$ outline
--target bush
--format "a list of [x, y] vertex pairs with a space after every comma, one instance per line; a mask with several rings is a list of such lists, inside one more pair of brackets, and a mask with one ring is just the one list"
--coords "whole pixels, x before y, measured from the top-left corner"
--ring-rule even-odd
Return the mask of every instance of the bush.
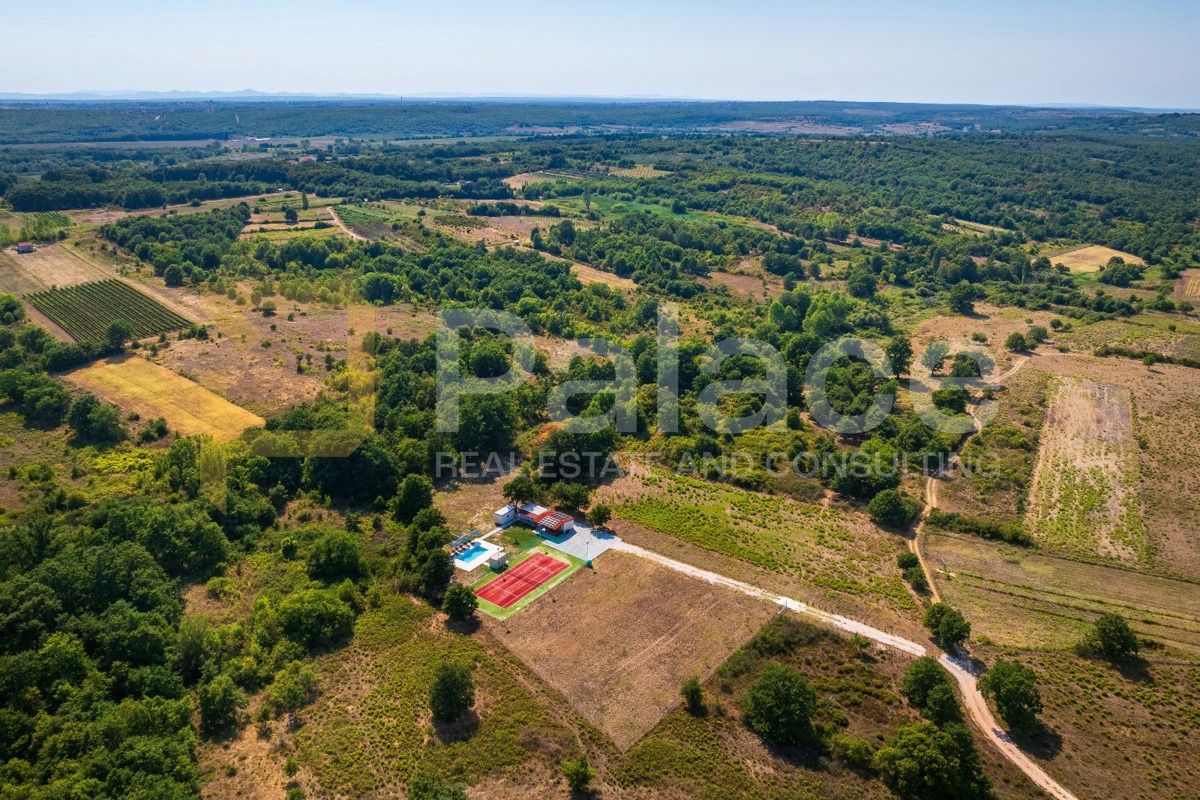
[[921, 566], [915, 566], [905, 570], [904, 577], [907, 582], [918, 592], [926, 590], [928, 585], [924, 571]]
[[447, 614], [450, 619], [456, 622], [463, 622], [472, 617], [478, 607], [478, 599], [468, 586], [461, 584], [453, 584], [446, 591], [442, 605], [442, 611]]
[[327, 646], [340, 642], [349, 637], [352, 631], [354, 615], [350, 606], [338, 598], [337, 594], [330, 590], [309, 589], [294, 593], [284, 598], [276, 612], [280, 624], [285, 634], [289, 639], [311, 648]]
[[871, 768], [874, 755], [873, 751], [869, 743], [862, 739], [848, 736], [843, 734], [835, 734], [830, 741], [830, 752], [835, 759], [852, 769], [859, 771], [865, 771]]
[[1013, 332], [1005, 339], [1005, 348], [1013, 352], [1020, 352], [1027, 349], [1027, 341], [1025, 336], [1019, 332]]
[[681, 695], [684, 701], [685, 706], [690, 713], [697, 714], [704, 710], [704, 702], [702, 689], [698, 679], [694, 677], [684, 682], [681, 687]]
[[810, 740], [813, 734], [811, 719], [817, 704], [816, 695], [806, 678], [793, 668], [771, 663], [766, 666], [758, 680], [751, 686], [741, 708], [748, 726], [769, 743], [777, 745], [794, 745]]
[[590, 767], [586, 754], [581, 754], [578, 758], [563, 762], [562, 767], [564, 777], [572, 791], [581, 792], [586, 789], [595, 776], [595, 770]]
[[450, 784], [438, 774], [430, 772], [421, 772], [416, 775], [410, 784], [408, 796], [409, 800], [467, 800], [467, 795], [464, 787]]
[[910, 552], [905, 552], [897, 557], [897, 565], [900, 569], [905, 570], [920, 566], [920, 560], [916, 553]]
[[475, 689], [470, 665], [453, 662], [442, 662], [437, 667], [429, 696], [429, 703], [434, 719], [441, 722], [451, 722], [459, 719], [474, 705]]

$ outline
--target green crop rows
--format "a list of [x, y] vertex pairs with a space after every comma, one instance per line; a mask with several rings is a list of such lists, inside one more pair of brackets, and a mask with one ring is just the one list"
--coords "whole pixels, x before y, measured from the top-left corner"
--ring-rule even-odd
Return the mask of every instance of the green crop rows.
[[102, 341], [110, 324], [118, 319], [132, 326], [134, 338], [140, 338], [186, 327], [190, 322], [124, 282], [114, 279], [109, 279], [29, 294], [26, 298], [33, 306], [78, 341]]

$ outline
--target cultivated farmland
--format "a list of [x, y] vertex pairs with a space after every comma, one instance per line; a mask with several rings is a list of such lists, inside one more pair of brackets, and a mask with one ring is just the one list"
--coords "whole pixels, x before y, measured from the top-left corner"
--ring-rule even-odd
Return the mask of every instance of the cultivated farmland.
[[1027, 526], [1036, 539], [1055, 550], [1086, 557], [1100, 556], [1134, 564], [1146, 558], [1138, 485], [1138, 465], [1132, 431], [1130, 392], [1118, 386], [1075, 378], [1064, 378], [1056, 389], [1049, 407], [1038, 463], [1031, 488]]
[[130, 357], [119, 360], [102, 361], [66, 375], [66, 380], [144, 418], [166, 418], [170, 427], [185, 436], [206, 434], [221, 442], [235, 438], [248, 428], [263, 425], [264, 419], [235, 405], [197, 384], [140, 357]]
[[109, 324], [118, 320], [126, 322], [132, 327], [134, 338], [141, 338], [190, 326], [190, 321], [122, 281], [115, 279], [107, 279], [64, 288], [31, 293], [25, 297], [31, 304], [78, 341], [102, 341]]

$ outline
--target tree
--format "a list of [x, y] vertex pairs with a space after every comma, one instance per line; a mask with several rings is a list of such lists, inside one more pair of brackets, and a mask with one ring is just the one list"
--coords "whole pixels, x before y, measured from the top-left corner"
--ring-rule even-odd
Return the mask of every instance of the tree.
[[933, 374], [939, 371], [949, 354], [949, 347], [946, 342], [936, 341], [927, 346], [922, 355], [921, 364]]
[[950, 649], [965, 640], [970, 635], [970, 625], [958, 611], [943, 603], [935, 603], [927, 610], [923, 620], [924, 625], [931, 633], [940, 646], [946, 649]]
[[119, 442], [125, 438], [125, 431], [121, 424], [119, 410], [115, 407], [104, 403], [94, 396], [89, 394], [80, 397], [73, 403], [67, 416], [68, 425], [75, 431], [75, 435], [80, 441], [104, 444]]
[[989, 796], [987, 779], [982, 773], [980, 760], [968, 731], [960, 725], [948, 725], [942, 730], [930, 722], [902, 726], [894, 737], [882, 746], [875, 755], [874, 764], [885, 784], [903, 800], [975, 800]]
[[184, 275], [182, 268], [176, 264], [172, 264], [165, 269], [164, 274], [164, 278], [166, 286], [171, 287], [180, 287], [183, 285]]
[[461, 718], [474, 705], [475, 691], [470, 665], [448, 661], [443, 661], [437, 665], [429, 696], [430, 708], [434, 719], [440, 722], [452, 722]]
[[318, 540], [308, 558], [307, 569], [309, 576], [330, 583], [338, 583], [347, 579], [357, 581], [366, 574], [361, 545], [357, 536], [347, 531], [339, 530], [329, 530]]
[[417, 513], [424, 509], [432, 506], [433, 496], [433, 483], [426, 475], [409, 474], [402, 481], [398, 492], [392, 503], [391, 511], [394, 517], [400, 522], [407, 523], [411, 521]]
[[129, 323], [122, 320], [115, 320], [106, 327], [105, 337], [109, 350], [113, 352], [123, 352], [126, 342], [132, 338], [134, 334], [133, 328]]
[[750, 688], [742, 704], [742, 711], [748, 726], [771, 744], [782, 745], [793, 745], [812, 739], [811, 718], [816, 709], [816, 694], [805, 677], [793, 668], [770, 662], [764, 669], [760, 677]]
[[478, 606], [478, 599], [468, 586], [455, 583], [448, 588], [443, 599], [442, 610], [452, 620], [456, 622], [463, 622], [472, 617]]
[[288, 224], [297, 224], [299, 215], [296, 209], [289, 207], [283, 208], [285, 220]]
[[1042, 710], [1042, 706], [1036, 673], [1030, 666], [1000, 658], [990, 671], [979, 680], [979, 689], [986, 696], [994, 700], [1002, 718], [1013, 730], [1025, 732], [1035, 729], [1037, 725], [1037, 715]]
[[1120, 614], [1110, 613], [1099, 618], [1092, 629], [1085, 637], [1081, 649], [1088, 653], [1098, 654], [1110, 661], [1122, 661], [1136, 656], [1140, 649], [1140, 643], [1125, 619]]
[[536, 488], [532, 479], [529, 474], [522, 472], [506, 484], [503, 489], [503, 496], [512, 503], [519, 504], [534, 499], [537, 495]]
[[917, 502], [898, 490], [894, 489], [885, 489], [876, 494], [868, 504], [867, 509], [873, 520], [880, 524], [888, 527], [899, 528], [905, 527], [919, 509]]
[[585, 791], [597, 772], [590, 767], [586, 754], [581, 754], [575, 759], [563, 762], [562, 767], [564, 777], [573, 792], [580, 792]]
[[877, 282], [875, 276], [868, 270], [862, 267], [852, 270], [847, 280], [847, 291], [854, 297], [861, 299], [869, 299], [873, 297], [877, 288]]
[[929, 691], [925, 703], [921, 709], [922, 715], [935, 724], [942, 726], [960, 719], [960, 711], [957, 698], [949, 684], [943, 684], [934, 687]]
[[199, 689], [198, 694], [202, 728], [209, 734], [220, 733], [235, 727], [238, 710], [246, 704], [246, 698], [228, 675], [220, 674]]
[[680, 693], [689, 712], [696, 714], [704, 710], [703, 692], [699, 680], [694, 677], [688, 679], [682, 684]]
[[904, 335], [897, 335], [890, 340], [885, 350], [885, 354], [891, 362], [894, 376], [898, 378], [903, 374], [907, 373], [912, 362], [913, 352], [911, 343], [908, 337]]
[[1026, 338], [1021, 332], [1013, 332], [1005, 339], [1005, 348], [1013, 352], [1021, 352], [1027, 349], [1027, 343]]
[[974, 307], [973, 302], [975, 298], [975, 292], [972, 286], [965, 280], [958, 283], [951, 288], [948, 294], [948, 304], [951, 310], [959, 314], [968, 315], [974, 313]]
[[901, 569], [906, 570], [911, 568], [920, 566], [920, 559], [916, 553], [910, 552], [901, 553], [897, 558], [897, 566]]
[[919, 708], [923, 708], [927, 703], [930, 692], [934, 687], [944, 685], [949, 687], [951, 679], [949, 673], [932, 657], [926, 656], [917, 659], [907, 669], [900, 683], [901, 693], [914, 705]]
[[597, 503], [590, 508], [587, 514], [587, 519], [590, 524], [598, 528], [603, 527], [611, 519], [612, 515], [611, 509], [608, 505], [601, 503]]
[[25, 317], [25, 309], [23, 304], [19, 298], [14, 295], [6, 293], [0, 293], [0, 321], [5, 325], [11, 325], [24, 319]]

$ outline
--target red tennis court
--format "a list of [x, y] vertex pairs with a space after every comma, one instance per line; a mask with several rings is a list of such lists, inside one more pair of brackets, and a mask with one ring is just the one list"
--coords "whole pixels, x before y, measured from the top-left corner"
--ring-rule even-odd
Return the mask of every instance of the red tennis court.
[[541, 553], [536, 553], [477, 590], [475, 595], [503, 609], [507, 609], [569, 567], [567, 563]]

